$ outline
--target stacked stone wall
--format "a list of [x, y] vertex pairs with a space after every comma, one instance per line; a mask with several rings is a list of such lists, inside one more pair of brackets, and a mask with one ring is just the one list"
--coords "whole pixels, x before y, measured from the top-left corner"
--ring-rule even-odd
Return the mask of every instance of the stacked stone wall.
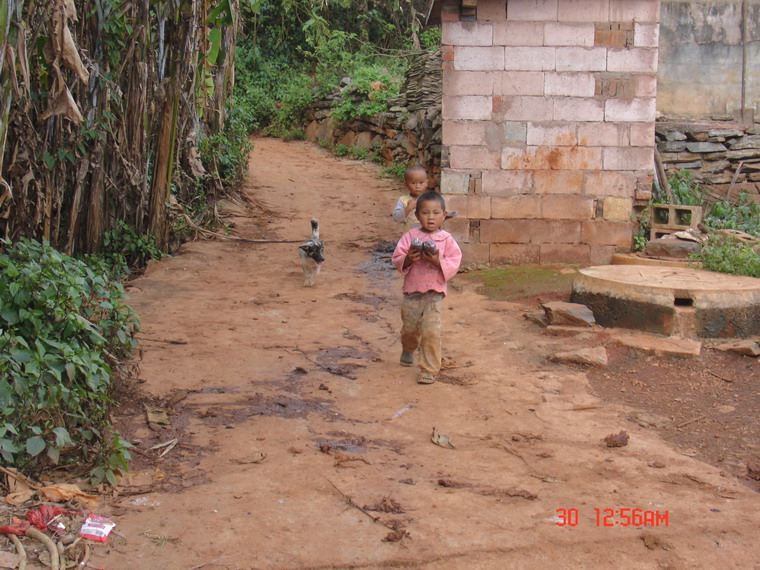
[[692, 179], [698, 182], [708, 190], [714, 199], [726, 199], [735, 200], [742, 191], [746, 193], [752, 198], [760, 202], [760, 124], [748, 126], [725, 123], [691, 123], [664, 120], [658, 122], [656, 128], [657, 146], [668, 177], [684, 168], [691, 174]]
[[427, 169], [435, 187], [439, 188], [442, 148], [441, 80], [442, 71], [440, 51], [433, 51], [416, 58], [405, 79], [401, 95], [391, 102], [389, 111], [366, 119], [349, 121], [338, 121], [333, 118], [331, 109], [340, 93], [336, 92], [330, 97], [317, 103], [309, 115], [309, 123], [306, 129], [307, 139], [334, 149], [339, 145], [362, 148], [377, 154], [386, 166], [419, 164]]

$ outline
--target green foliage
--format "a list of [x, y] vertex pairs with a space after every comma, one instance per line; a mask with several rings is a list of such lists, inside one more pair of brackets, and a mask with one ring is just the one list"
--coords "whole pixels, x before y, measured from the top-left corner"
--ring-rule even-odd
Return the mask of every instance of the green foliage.
[[[701, 205], [704, 199], [705, 193], [701, 186], [692, 178], [690, 171], [682, 169], [667, 179], [670, 185], [674, 203], [680, 205]], [[667, 197], [661, 189], [656, 186], [653, 195], [653, 203], [668, 203]]]
[[692, 256], [693, 260], [702, 262], [704, 268], [711, 271], [741, 275], [760, 278], [760, 255], [748, 245], [740, 242], [728, 236], [714, 235], [709, 238], [699, 253]]
[[371, 154], [370, 150], [360, 146], [355, 145], [350, 147], [342, 143], [338, 143], [333, 149], [333, 153], [337, 156], [341, 157], [345, 156], [349, 156], [354, 159], [361, 160], [366, 160], [370, 158]]
[[[343, 0], [295, 1], [253, 0], [244, 7], [252, 29], [241, 37], [236, 50], [236, 78], [235, 97], [249, 115], [249, 131], [264, 130], [265, 134], [280, 136], [299, 134], [293, 127], [303, 127], [306, 112], [315, 101], [337, 92], [344, 76], [351, 79], [351, 84], [342, 89], [335, 103], [335, 117], [340, 120], [370, 117], [387, 109], [387, 100], [397, 95], [408, 64], [407, 58], [395, 51], [390, 58], [377, 47], [404, 49], [411, 37], [411, 30], [419, 28], [418, 15], [413, 20], [413, 13], [392, 3], [369, 0], [367, 11], [358, 11], [355, 3]], [[431, 30], [422, 34], [423, 43], [436, 44], [441, 30]]]
[[756, 236], [760, 238], [760, 204], [750, 199], [747, 193], [741, 193], [738, 201], [735, 205], [727, 201], [720, 201], [714, 204], [705, 218], [705, 222], [709, 227], [717, 229], [733, 229], [743, 231]]
[[128, 356], [134, 344], [133, 337], [138, 318], [124, 300], [123, 287], [109, 278], [107, 263], [92, 257], [87, 262], [68, 257], [45, 244], [24, 239], [14, 244], [3, 240], [6, 251], [0, 255], [0, 270], [4, 276], [0, 283], [0, 455], [5, 463], [29, 472], [52, 465], [81, 465], [103, 470], [91, 473], [97, 479], [112, 479], [115, 473], [125, 467], [128, 454], [124, 446], [114, 446], [109, 426], [108, 411], [112, 403], [112, 370], [108, 360]]
[[111, 274], [120, 277], [129, 273], [129, 268], [144, 267], [149, 259], [161, 259], [164, 255], [157, 247], [155, 236], [148, 234], [140, 235], [123, 221], [119, 221], [116, 227], [104, 233], [103, 244], [104, 252], [102, 257], [109, 265]]
[[392, 166], [386, 167], [382, 169], [381, 174], [386, 177], [399, 179], [403, 181], [405, 177], [407, 166], [403, 164], [393, 164]]
[[366, 160], [370, 157], [370, 152], [366, 148], [359, 146], [352, 146], [349, 150], [351, 157], [358, 160]]
[[122, 0], [104, 0], [100, 2], [91, 4], [92, 9], [89, 15], [92, 19], [97, 20], [97, 24], [102, 30], [103, 52], [109, 64], [111, 70], [117, 69], [121, 64], [125, 49], [133, 30], [133, 25], [128, 16], [129, 12], [124, 9]]
[[[683, 169], [669, 178], [674, 202], [683, 205], [702, 205], [706, 212], [703, 222], [706, 226], [713, 229], [735, 229], [760, 237], [760, 204], [750, 199], [746, 193], [742, 193], [735, 204], [724, 200], [716, 202], [711, 206], [703, 201], [708, 194], [692, 178], [689, 171]], [[713, 235], [703, 246], [701, 252], [693, 256], [694, 260], [702, 262], [704, 269], [725, 273], [760, 277], [760, 256], [749, 246], [729, 237]], [[636, 249], [646, 244], [644, 223], [640, 222], [640, 233], [635, 236], [633, 245]], [[664, 195], [658, 190], [653, 195], [653, 202], [666, 202]], [[692, 220], [677, 220], [687, 226]], [[666, 211], [663, 217], [667, 218]]]
[[[760, 237], [760, 204], [750, 199], [747, 193], [741, 193], [737, 203], [721, 200], [709, 207], [705, 202], [707, 194], [701, 186], [693, 180], [690, 171], [682, 169], [669, 178], [674, 203], [681, 205], [702, 205], [706, 211], [704, 222], [708, 227], [716, 229], [734, 229], [743, 231]], [[667, 203], [667, 198], [661, 190], [655, 187], [652, 203]], [[691, 220], [679, 220], [680, 223], [689, 224]], [[662, 223], [668, 220], [663, 218]]]
[[651, 230], [650, 218], [651, 214], [651, 205], [645, 208], [640, 212], [633, 216], [634, 227], [636, 228], [633, 238], [633, 251], [643, 251], [648, 243]]
[[312, 68], [315, 81], [315, 98], [320, 98], [329, 94], [338, 87], [341, 79], [346, 75], [350, 75], [353, 70], [368, 58], [364, 51], [355, 49], [353, 45], [356, 39], [356, 35], [337, 30], [333, 30], [326, 34], [322, 42], [318, 43], [310, 42], [312, 49], [303, 52], [307, 57], [307, 63], [314, 62], [303, 71], [307, 72]]
[[387, 103], [389, 99], [398, 96], [401, 82], [403, 76], [393, 75], [384, 67], [376, 65], [357, 68], [353, 75], [351, 84], [342, 90], [341, 95], [334, 107], [333, 116], [339, 120], [346, 121], [371, 117], [388, 110]]
[[633, 251], [644, 251], [649, 240], [650, 233], [650, 229], [648, 225], [642, 223], [639, 228], [636, 232], [633, 237]]
[[442, 31], [441, 27], [432, 27], [420, 32], [419, 37], [421, 46], [425, 49], [435, 49], [440, 48], [442, 40]]
[[301, 126], [305, 119], [305, 114], [314, 100], [313, 79], [307, 75], [301, 73], [293, 76], [286, 82], [282, 91], [280, 100], [275, 105], [276, 109], [274, 115], [272, 126], [267, 130], [267, 134], [271, 134], [281, 137], [283, 132], [295, 126]]
[[306, 140], [306, 131], [304, 127], [300, 126], [293, 126], [291, 127], [285, 127], [281, 128], [278, 132], [278, 136], [287, 141], [294, 140]]
[[233, 97], [227, 106], [227, 114], [223, 130], [202, 139], [199, 144], [199, 152], [204, 165], [214, 165], [223, 185], [230, 186], [238, 182], [246, 172], [249, 158], [249, 154], [253, 147], [248, 138], [249, 129], [256, 121], [251, 115], [250, 109], [239, 108]]

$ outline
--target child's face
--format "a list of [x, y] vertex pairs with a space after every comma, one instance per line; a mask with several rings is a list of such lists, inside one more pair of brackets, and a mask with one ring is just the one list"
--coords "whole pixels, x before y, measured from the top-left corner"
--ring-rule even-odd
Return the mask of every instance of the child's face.
[[446, 213], [438, 200], [426, 200], [417, 206], [416, 216], [421, 225], [421, 230], [431, 233], [438, 230], [444, 222]]
[[428, 181], [426, 172], [420, 171], [412, 171], [407, 176], [405, 180], [405, 184], [411, 196], [417, 197], [427, 190]]

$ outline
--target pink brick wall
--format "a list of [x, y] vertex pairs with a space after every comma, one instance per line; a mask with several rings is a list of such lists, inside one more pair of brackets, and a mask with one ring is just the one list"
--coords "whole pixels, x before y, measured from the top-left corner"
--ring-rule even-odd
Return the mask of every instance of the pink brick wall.
[[452, 0], [443, 20], [444, 67], [443, 142], [446, 148], [442, 187], [450, 209], [458, 209], [461, 217], [450, 221], [450, 228], [464, 244], [466, 262], [608, 263], [616, 250], [630, 250], [633, 224], [626, 218], [637, 197], [636, 188], [652, 174], [660, 0], [478, 0], [476, 21], [460, 21]]

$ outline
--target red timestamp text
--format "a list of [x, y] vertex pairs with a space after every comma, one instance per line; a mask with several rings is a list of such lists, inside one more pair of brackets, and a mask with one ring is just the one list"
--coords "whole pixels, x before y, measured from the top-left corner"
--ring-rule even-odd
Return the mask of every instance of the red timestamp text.
[[[594, 508], [594, 521], [597, 527], [652, 527], [669, 526], [669, 511], [647, 510], [636, 508]], [[555, 510], [556, 515], [553, 520], [557, 526], [566, 526], [573, 527], [578, 526], [580, 519], [579, 510], [575, 508], [561, 508]]]

